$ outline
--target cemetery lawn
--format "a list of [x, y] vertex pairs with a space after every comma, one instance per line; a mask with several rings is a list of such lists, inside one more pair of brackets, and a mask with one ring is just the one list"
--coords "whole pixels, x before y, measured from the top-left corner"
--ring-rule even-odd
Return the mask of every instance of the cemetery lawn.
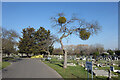
[[2, 61], [6, 61], [15, 60], [13, 57], [6, 57], [2, 58]]
[[[0, 69], [6, 68], [8, 66], [12, 63], [9, 62], [2, 62], [2, 66], [0, 62]], [[1, 67], [2, 67], [3, 68], [1, 68]]]
[[[84, 79], [85, 80], [87, 80], [87, 71], [82, 67], [78, 65], [76, 66], [68, 66], [65, 70], [63, 67], [63, 63], [62, 65], [63, 61], [59, 61], [56, 59], [51, 59], [51, 61], [43, 61], [43, 62], [58, 72], [64, 79], [68, 80], [69, 77], [69, 80], [73, 80], [73, 78], [78, 78], [78, 80], [79, 80], [80, 77], [81, 79], [82, 80]], [[94, 75], [94, 80], [103, 80], [108, 78], [106, 77], [98, 77], [100, 76], [96, 77]], [[89, 72], [89, 76], [91, 79], [91, 75]]]
[[[55, 62], [51, 63], [47, 61], [44, 61], [45, 65], [46, 64], [58, 72], [63, 78], [87, 78], [87, 71], [84, 71], [86, 70], [82, 67], [78, 66], [68, 66], [65, 70], [63, 67], [62, 63], [58, 62]], [[91, 77], [91, 74], [88, 75]], [[81, 73], [82, 73], [82, 74], [81, 75]], [[72, 80], [73, 79], [71, 79], [71, 80]]]
[[[111, 68], [109, 67], [93, 67], [93, 69], [98, 68], [100, 70], [107, 70]], [[120, 67], [116, 66], [114, 66], [115, 71], [116, 70], [120, 70]]]
[[[56, 59], [57, 58], [53, 58], [49, 61], [43, 61], [43, 62], [55, 70], [65, 79], [69, 78], [70, 79], [72, 80], [72, 78], [82, 78], [80, 79], [84, 80], [82, 79], [87, 80], [87, 71], [82, 67], [78, 65], [76, 66], [68, 66], [65, 70], [63, 67], [63, 63], [62, 65], [63, 61], [62, 59], [61, 61]], [[107, 79], [107, 77], [101, 76], [94, 76], [94, 80], [103, 80]], [[67, 61], [70, 62], [76, 63], [76, 61], [70, 60]], [[117, 80], [119, 80], [120, 76], [120, 74], [118, 78], [114, 78]], [[89, 72], [89, 76], [91, 79], [91, 75]], [[82, 61], [83, 60], [80, 60], [80, 64]], [[105, 66], [104, 70], [106, 68]]]

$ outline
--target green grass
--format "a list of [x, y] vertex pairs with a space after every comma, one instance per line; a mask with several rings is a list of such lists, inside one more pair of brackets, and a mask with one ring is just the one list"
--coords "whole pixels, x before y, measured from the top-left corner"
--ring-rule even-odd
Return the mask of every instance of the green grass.
[[93, 69], [98, 68], [98, 70], [107, 70], [111, 68], [109, 67], [93, 67]]
[[[62, 65], [63, 61], [62, 59], [61, 61], [56, 59], [57, 58], [52, 58], [50, 62], [48, 61], [43, 61], [43, 62], [58, 72], [65, 80], [69, 78], [69, 80], [72, 80], [72, 78], [77, 78], [75, 79], [79, 78], [77, 79], [87, 80], [87, 71], [82, 67], [78, 65], [76, 66], [68, 66], [65, 70], [63, 67], [63, 63]], [[94, 80], [107, 80], [107, 77], [101, 76], [96, 76], [98, 77], [94, 76]], [[72, 62], [76, 64], [77, 64], [77, 61], [73, 60], [68, 60], [68, 62]], [[119, 74], [119, 77], [115, 78], [115, 77], [111, 79], [114, 79], [119, 80], [120, 76]], [[85, 61], [79, 60], [79, 63], [83, 63], [81, 62], [85, 63]], [[99, 68], [104, 70], [110, 67], [105, 67], [103, 68]], [[89, 76], [91, 79], [91, 75], [89, 72]]]
[[[45, 63], [49, 66], [55, 70], [64, 78], [87, 78], [87, 71], [85, 71], [85, 69], [83, 67], [79, 66], [68, 66], [65, 70], [63, 67], [63, 63], [62, 65], [63, 61], [63, 60], [60, 61], [54, 58], [51, 58], [53, 59], [49, 62], [50, 61], [44, 61], [44, 63]], [[92, 75], [90, 74], [89, 74], [90, 76]], [[71, 62], [73, 61], [68, 61]], [[82, 74], [81, 75], [81, 73], [82, 73]]]
[[[98, 68], [100, 70], [107, 70], [111, 68], [109, 67], [93, 67], [93, 69]], [[116, 70], [120, 70], [120, 67], [116, 66], [114, 66], [115, 71]]]
[[[6, 57], [2, 58], [2, 60], [4, 62], [0, 62], [0, 69], [2, 69], [10, 65], [11, 64], [10, 61], [16, 62], [18, 57]], [[1, 65], [1, 63], [2, 63], [2, 64]]]
[[[58, 62], [54, 63], [50, 63], [45, 61], [46, 64], [55, 70], [64, 78], [71, 78], [71, 79], [72, 80], [72, 78], [83, 78], [87, 78], [87, 71], [85, 71], [83, 67], [78, 66], [72, 67], [74, 66], [69, 66], [65, 69], [64, 70], [62, 66], [64, 66], [62, 64]], [[90, 74], [89, 74], [90, 76], [92, 75]], [[82, 74], [81, 75], [81, 73], [82, 73]]]
[[120, 67], [116, 66], [114, 66], [115, 70], [120, 70]]
[[15, 62], [21, 59], [18, 57], [5, 57], [1, 59], [3, 60], [1, 61], [8, 62]]
[[1, 59], [4, 61], [14, 60], [14, 58], [12, 57], [5, 57]]
[[[82, 79], [87, 80], [87, 71], [82, 67], [78, 65], [76, 66], [68, 66], [65, 70], [63, 67], [63, 63], [62, 65], [63, 61], [59, 61], [54, 58], [54, 60], [53, 58], [50, 62], [48, 61], [44, 61], [45, 65], [46, 64], [58, 72], [65, 80], [69, 78], [69, 80], [72, 80], [74, 78], [79, 79], [81, 79], [84, 80]], [[107, 78], [108, 77], [101, 77], [103, 78], [99, 77], [95, 77], [94, 75], [94, 79], [97, 80], [103, 80]], [[91, 79], [91, 75], [89, 72], [89, 76]]]
[[0, 70], [1, 68], [2, 67], [2, 69], [5, 68], [11, 64], [10, 62], [2, 62], [2, 66], [0, 64]]

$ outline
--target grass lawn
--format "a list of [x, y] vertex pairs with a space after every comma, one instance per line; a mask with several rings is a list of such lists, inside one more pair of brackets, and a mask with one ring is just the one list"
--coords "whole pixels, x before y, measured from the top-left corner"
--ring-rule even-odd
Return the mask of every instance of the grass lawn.
[[[63, 61], [58, 61], [57, 59], [53, 59], [49, 62], [50, 61], [43, 61], [43, 62], [55, 70], [66, 80], [69, 80], [67, 79], [72, 80], [74, 77], [75, 79], [76, 80], [78, 79], [79, 80], [87, 80], [87, 71], [82, 67], [78, 65], [76, 66], [68, 66], [65, 70], [63, 67], [63, 63], [62, 65]], [[102, 77], [96, 76], [98, 77], [94, 76], [94, 80], [107, 80], [107, 77], [106, 77], [100, 76]], [[89, 72], [89, 76], [91, 79], [91, 75]], [[118, 78], [115, 80], [120, 80]], [[91, 80], [90, 78], [89, 80]]]
[[[67, 69], [63, 69], [62, 64], [58, 62], [54, 63], [50, 63], [46, 61], [44, 61], [46, 64], [58, 72], [62, 77], [66, 79], [67, 78], [71, 78], [71, 79], [72, 80], [72, 78], [83, 78], [87, 78], [87, 71], [85, 71], [83, 67], [78, 66], [72, 67], [74, 66], [68, 66]], [[91, 74], [88, 75], [91, 76]], [[82, 74], [81, 75], [81, 73], [82, 73]]]
[[[53, 59], [49, 62], [50, 61], [44, 61], [44, 63], [45, 63], [49, 66], [55, 70], [64, 78], [87, 78], [87, 71], [85, 71], [83, 67], [78, 66], [74, 66], [73, 68], [73, 66], [69, 66], [65, 69], [63, 69], [63, 63], [62, 65], [63, 61], [60, 61], [54, 58], [51, 58]], [[90, 76], [92, 75], [90, 74], [89, 74]], [[81, 73], [82, 73], [82, 74], [81, 75]]]
[[[11, 63], [9, 62], [15, 62], [21, 59], [18, 58], [20, 57], [4, 57], [3, 59], [2, 57], [2, 62], [0, 62], [0, 69], [2, 69], [10, 65]], [[1, 65], [1, 63], [2, 63], [2, 64]]]
[[2, 62], [2, 66], [1, 67], [1, 62], [0, 65], [0, 70], [1, 68], [2, 67], [2, 69], [10, 65], [12, 63], [8, 62]]
[[1, 59], [4, 61], [14, 60], [14, 58], [12, 57], [5, 57]]

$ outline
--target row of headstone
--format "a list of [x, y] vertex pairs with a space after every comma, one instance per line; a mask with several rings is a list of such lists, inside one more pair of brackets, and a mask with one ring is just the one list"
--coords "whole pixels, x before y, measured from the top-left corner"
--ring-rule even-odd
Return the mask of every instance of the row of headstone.
[[72, 55], [74, 56], [69, 56], [67, 57], [69, 61], [70, 60], [76, 60], [77, 56], [76, 58], [76, 55]]
[[118, 57], [114, 56], [115, 57], [108, 57], [100, 58], [104, 60], [110, 60], [108, 61], [113, 60], [118, 60]]
[[74, 63], [67, 63], [67, 66], [76, 66], [76, 64]]
[[86, 57], [84, 56], [80, 57], [76, 57], [76, 55], [74, 56], [68, 56], [68, 59], [71, 60], [86, 60]]
[[59, 57], [63, 55], [53, 55], [53, 57], [59, 58]]
[[[85, 60], [88, 58], [86, 56], [76, 57], [76, 55], [72, 56], [68, 56], [68, 60]], [[118, 57], [103, 57], [105, 58], [100, 57], [99, 60], [111, 61], [112, 60], [118, 60]], [[55, 56], [58, 60], [62, 60], [63, 58], [63, 56], [61, 55], [54, 55], [54, 58]], [[91, 60], [95, 61], [96, 60], [92, 58], [92, 57], [91, 55], [88, 59]]]
[[112, 57], [112, 60], [118, 60], [118, 57]]

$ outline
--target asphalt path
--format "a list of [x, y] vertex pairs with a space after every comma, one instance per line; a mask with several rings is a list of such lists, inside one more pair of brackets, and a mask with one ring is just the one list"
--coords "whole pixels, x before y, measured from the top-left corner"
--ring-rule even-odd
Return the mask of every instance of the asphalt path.
[[61, 78], [61, 76], [54, 70], [39, 60], [35, 59], [23, 59], [17, 62], [14, 62], [9, 66], [6, 68], [2, 70], [2, 78]]

